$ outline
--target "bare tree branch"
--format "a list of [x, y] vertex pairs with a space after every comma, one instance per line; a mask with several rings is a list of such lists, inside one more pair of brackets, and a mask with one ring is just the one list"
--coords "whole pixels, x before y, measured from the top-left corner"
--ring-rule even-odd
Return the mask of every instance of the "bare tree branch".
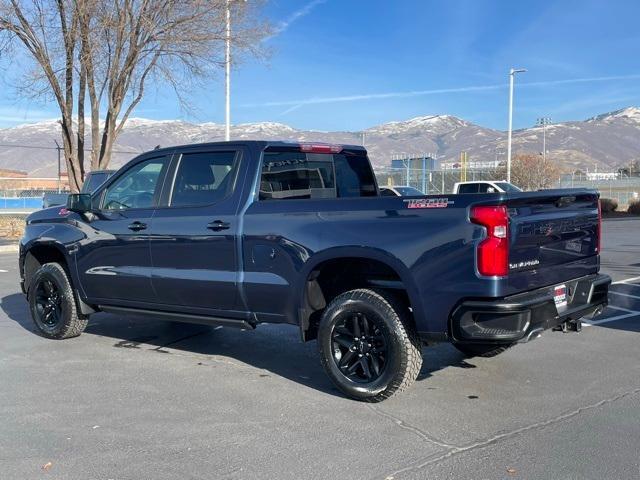
[[[24, 96], [42, 97], [53, 96], [60, 110], [64, 149], [73, 190], [81, 186], [85, 169], [83, 152], [85, 144], [85, 100], [89, 100], [91, 115], [91, 169], [108, 167], [115, 141], [150, 86], [167, 85], [173, 89], [180, 104], [186, 108], [191, 108], [186, 92], [199, 79], [209, 77], [224, 64], [225, 21], [227, 0], [0, 0], [0, 47], [6, 52], [9, 45], [20, 45], [34, 62], [34, 67], [22, 82], [19, 92]], [[270, 35], [270, 29], [257, 12], [261, 1], [244, 2], [231, 0], [234, 58], [240, 58], [244, 55], [262, 55], [262, 40]], [[74, 112], [77, 130], [74, 136]]]

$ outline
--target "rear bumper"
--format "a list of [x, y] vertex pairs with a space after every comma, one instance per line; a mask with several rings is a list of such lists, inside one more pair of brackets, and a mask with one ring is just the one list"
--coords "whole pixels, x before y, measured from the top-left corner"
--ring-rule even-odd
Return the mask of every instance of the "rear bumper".
[[459, 343], [508, 343], [528, 341], [544, 330], [558, 326], [565, 322], [582, 318], [599, 312], [608, 303], [608, 289], [612, 279], [608, 275], [596, 274], [564, 282], [567, 287], [567, 306], [558, 309], [554, 301], [554, 285], [497, 300], [470, 300], [462, 302], [452, 313], [449, 323], [451, 341]]

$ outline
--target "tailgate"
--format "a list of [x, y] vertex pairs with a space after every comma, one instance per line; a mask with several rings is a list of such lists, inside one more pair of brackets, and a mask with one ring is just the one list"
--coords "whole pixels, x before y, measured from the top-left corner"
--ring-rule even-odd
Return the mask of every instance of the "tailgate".
[[598, 193], [590, 190], [569, 189], [565, 190], [552, 190], [520, 194], [507, 200], [510, 222], [509, 272], [516, 272], [543, 268], [577, 261], [598, 254], [599, 236], [599, 224]]

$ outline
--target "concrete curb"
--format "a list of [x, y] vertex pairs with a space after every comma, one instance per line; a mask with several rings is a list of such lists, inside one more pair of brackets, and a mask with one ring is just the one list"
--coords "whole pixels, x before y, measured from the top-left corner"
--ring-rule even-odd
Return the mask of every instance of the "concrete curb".
[[0, 245], [0, 253], [12, 253], [17, 252], [19, 251], [19, 247], [18, 242], [14, 244], [4, 245]]

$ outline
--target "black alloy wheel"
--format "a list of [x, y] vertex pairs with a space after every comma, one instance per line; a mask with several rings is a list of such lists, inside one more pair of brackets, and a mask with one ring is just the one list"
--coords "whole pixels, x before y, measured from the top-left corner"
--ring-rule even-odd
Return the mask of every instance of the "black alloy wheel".
[[382, 375], [387, 364], [388, 353], [386, 340], [381, 330], [382, 326], [376, 324], [375, 320], [360, 311], [347, 314], [335, 324], [332, 334], [333, 350], [333, 358], [340, 371], [347, 377], [358, 383], [368, 383], [377, 379]]
[[335, 297], [324, 310], [318, 328], [318, 344], [321, 361], [326, 372], [337, 388], [350, 397], [367, 402], [379, 402], [409, 387], [418, 376], [422, 362], [421, 345], [407, 305], [390, 292], [368, 289], [355, 289], [343, 293]]
[[43, 265], [29, 278], [28, 299], [32, 317], [38, 333], [46, 338], [59, 339], [70, 338], [80, 335], [87, 325], [89, 316], [79, 313], [74, 292], [67, 272], [63, 266], [57, 263], [48, 263]]
[[38, 318], [34, 319], [46, 329], [54, 330], [59, 324], [62, 318], [62, 298], [60, 290], [54, 282], [48, 278], [44, 277], [40, 279], [35, 287], [35, 313]]

